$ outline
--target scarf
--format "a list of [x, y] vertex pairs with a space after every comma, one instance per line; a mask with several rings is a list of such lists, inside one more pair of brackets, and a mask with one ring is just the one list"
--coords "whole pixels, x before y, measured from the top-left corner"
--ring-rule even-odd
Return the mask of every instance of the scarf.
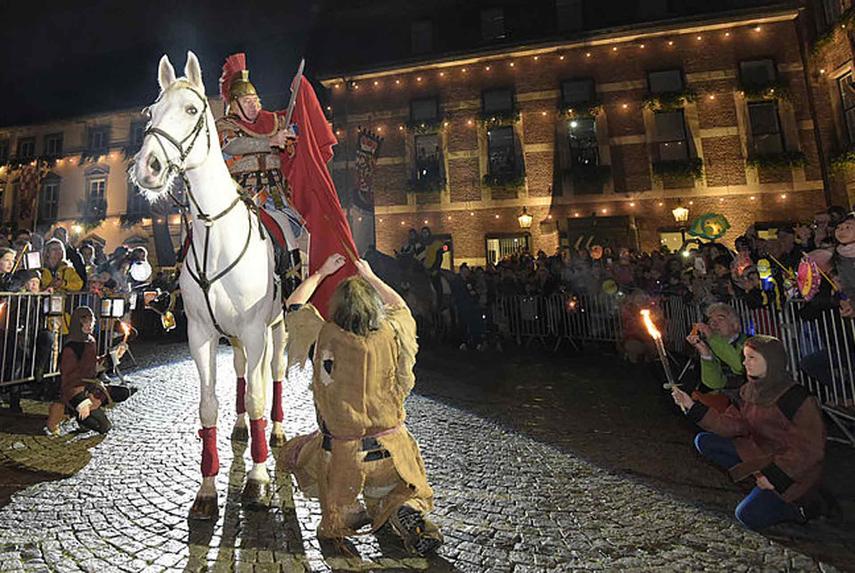
[[845, 244], [838, 245], [836, 249], [837, 253], [843, 257], [850, 258], [855, 258], [855, 243]]
[[767, 365], [766, 375], [760, 379], [749, 376], [747, 382], [740, 387], [740, 396], [744, 401], [762, 406], [768, 406], [773, 404], [796, 383], [787, 371], [787, 354], [782, 342], [778, 339], [770, 336], [758, 335], [747, 339], [746, 344], [764, 357]]

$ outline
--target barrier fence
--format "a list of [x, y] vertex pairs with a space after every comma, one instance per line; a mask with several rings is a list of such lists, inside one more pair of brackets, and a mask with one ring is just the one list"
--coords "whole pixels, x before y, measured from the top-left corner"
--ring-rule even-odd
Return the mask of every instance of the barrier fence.
[[[842, 318], [837, 308], [807, 312], [804, 301], [789, 301], [780, 308], [771, 307], [749, 308], [739, 299], [730, 304], [738, 313], [744, 333], [773, 335], [783, 341], [790, 360], [789, 369], [794, 378], [818, 397], [825, 411], [845, 437], [840, 440], [855, 446], [855, 436], [852, 429], [855, 416], [855, 320]], [[636, 336], [642, 327], [636, 307], [624, 299], [602, 294], [593, 297], [558, 295], [547, 296], [526, 296], [500, 297], [494, 305], [493, 315], [498, 332], [523, 344], [537, 340], [556, 349], [565, 341], [574, 347], [583, 342], [621, 342], [625, 336]], [[702, 305], [688, 304], [678, 297], [665, 297], [655, 301], [655, 320], [669, 350], [685, 354], [691, 350], [686, 340], [694, 323], [702, 321], [704, 315]]]
[[112, 315], [112, 301], [121, 299], [109, 299], [110, 303], [105, 305], [100, 296], [86, 292], [64, 294], [0, 293], [0, 366], [0, 387], [35, 381], [38, 375], [45, 378], [59, 375], [59, 354], [68, 333], [68, 326], [71, 312], [77, 307], [85, 305], [91, 307], [96, 317], [93, 334], [96, 340], [99, 354], [104, 353], [119, 332], [118, 325], [120, 318]]

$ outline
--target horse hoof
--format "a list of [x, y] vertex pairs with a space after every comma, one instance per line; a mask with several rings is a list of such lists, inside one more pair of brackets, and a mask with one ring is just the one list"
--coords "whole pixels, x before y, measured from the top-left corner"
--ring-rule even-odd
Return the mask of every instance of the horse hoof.
[[247, 426], [234, 426], [231, 437], [232, 441], [241, 442], [248, 442], [249, 438], [249, 432]]
[[191, 520], [204, 521], [216, 520], [218, 513], [218, 501], [216, 496], [210, 497], [200, 497], [197, 496], [189, 512], [189, 517]]
[[287, 440], [284, 434], [278, 434], [272, 433], [270, 437], [269, 444], [271, 448], [278, 448], [284, 446]]
[[269, 483], [264, 482], [254, 479], [247, 479], [241, 495], [242, 502], [244, 506], [250, 509], [269, 509]]

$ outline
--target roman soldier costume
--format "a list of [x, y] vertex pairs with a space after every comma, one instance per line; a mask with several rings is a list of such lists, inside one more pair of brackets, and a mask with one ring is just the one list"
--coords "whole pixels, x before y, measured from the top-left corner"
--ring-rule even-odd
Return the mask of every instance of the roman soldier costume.
[[[260, 110], [254, 121], [248, 121], [239, 101], [242, 96], [257, 96], [256, 89], [250, 81], [244, 53], [228, 56], [223, 67], [220, 82], [221, 94], [226, 105], [224, 116], [215, 122], [225, 160], [231, 175], [244, 191], [250, 195], [259, 208], [259, 214], [276, 246], [276, 272], [283, 280], [283, 293], [286, 297], [301, 281], [302, 264], [297, 241], [303, 229], [303, 220], [291, 205], [289, 186], [282, 173], [280, 159], [282, 153], [294, 156], [297, 135], [285, 123], [285, 112]], [[283, 131], [286, 135], [283, 145], [276, 144]]]

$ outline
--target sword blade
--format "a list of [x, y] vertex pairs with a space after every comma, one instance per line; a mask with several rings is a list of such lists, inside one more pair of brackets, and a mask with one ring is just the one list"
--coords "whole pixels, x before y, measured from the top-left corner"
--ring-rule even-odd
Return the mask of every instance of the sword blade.
[[305, 59], [303, 58], [300, 63], [296, 74], [291, 85], [291, 95], [285, 118], [285, 128], [287, 128], [290, 124], [296, 102], [296, 99], [301, 85], [301, 81], [305, 64]]

